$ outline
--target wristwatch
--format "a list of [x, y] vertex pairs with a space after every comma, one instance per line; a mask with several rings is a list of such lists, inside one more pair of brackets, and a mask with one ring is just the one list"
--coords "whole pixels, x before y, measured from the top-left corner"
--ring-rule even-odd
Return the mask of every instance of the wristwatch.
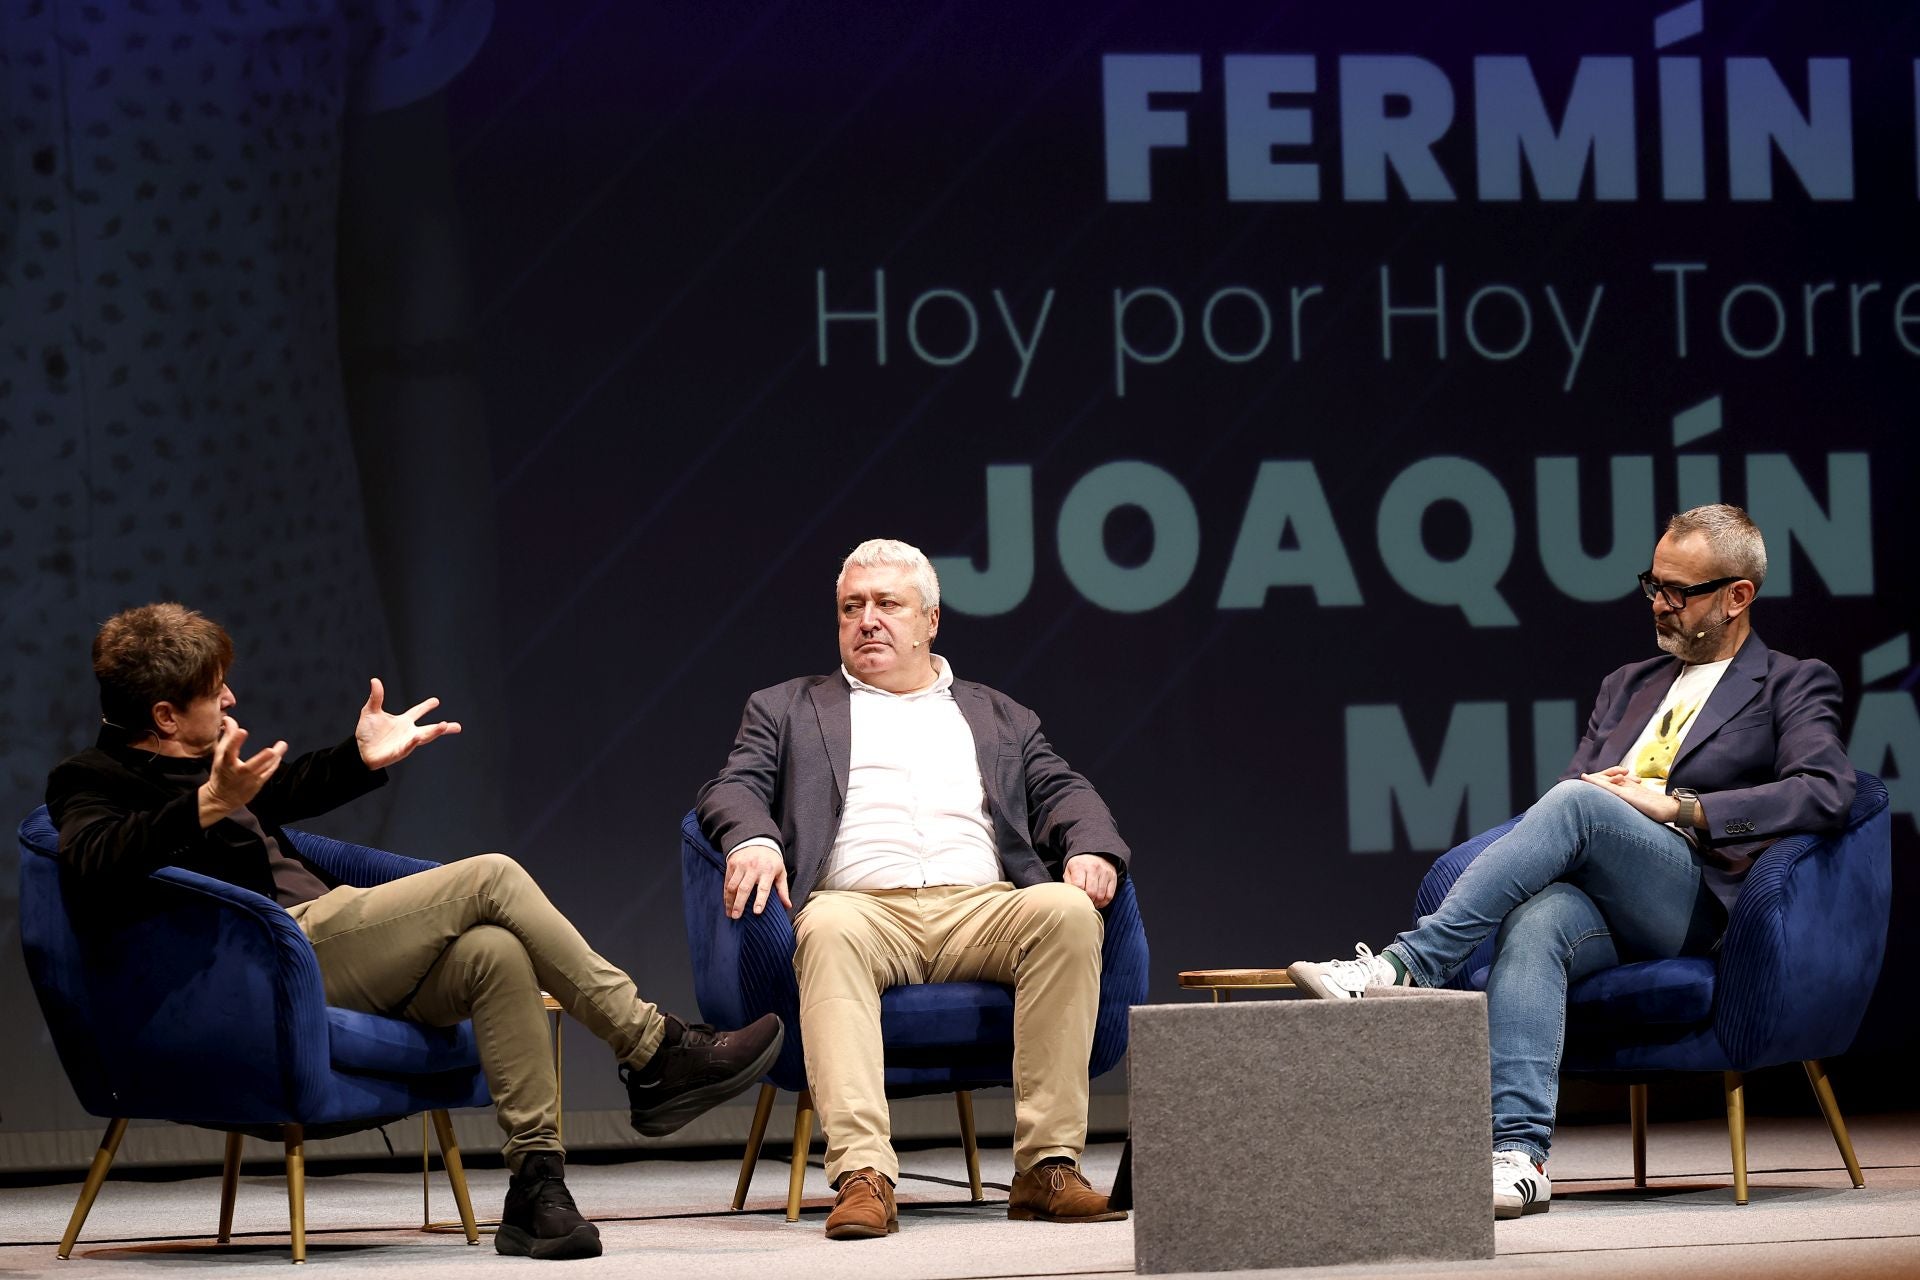
[[1674, 788], [1668, 793], [1679, 802], [1679, 809], [1674, 824], [1684, 831], [1691, 832], [1695, 825], [1695, 819], [1698, 808], [1698, 795], [1695, 790], [1688, 788]]

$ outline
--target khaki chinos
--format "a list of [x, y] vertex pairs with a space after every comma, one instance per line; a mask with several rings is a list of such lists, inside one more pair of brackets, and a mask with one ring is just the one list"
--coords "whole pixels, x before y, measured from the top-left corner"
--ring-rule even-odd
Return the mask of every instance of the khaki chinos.
[[814, 891], [794, 920], [801, 1024], [810, 1089], [827, 1138], [826, 1169], [832, 1183], [856, 1168], [871, 1167], [897, 1181], [899, 1163], [891, 1145], [880, 1020], [880, 992], [900, 984], [976, 981], [1007, 983], [1015, 987], [1014, 1078], [1016, 1121], [1013, 1164], [1020, 1173], [1052, 1155], [1078, 1160], [1085, 1144], [1089, 1086], [1088, 1069], [1098, 1005], [1104, 921], [1084, 890], [1058, 882], [1020, 888], [999, 884], [868, 891]]
[[316, 951], [328, 1003], [439, 1027], [472, 1018], [481, 1062], [506, 1140], [502, 1154], [512, 1170], [529, 1151], [559, 1151], [557, 1083], [542, 988], [625, 1062], [643, 1065], [660, 1045], [665, 1023], [655, 1007], [640, 998], [630, 977], [597, 954], [519, 865], [507, 855], [489, 852], [372, 887], [340, 886], [289, 911]]

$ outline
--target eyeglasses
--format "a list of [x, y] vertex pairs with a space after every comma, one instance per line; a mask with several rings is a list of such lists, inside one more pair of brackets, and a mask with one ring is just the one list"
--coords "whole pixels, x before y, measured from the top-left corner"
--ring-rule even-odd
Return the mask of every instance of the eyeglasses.
[[1644, 596], [1650, 601], [1659, 596], [1675, 611], [1683, 610], [1686, 606], [1688, 599], [1715, 591], [1740, 579], [1734, 576], [1724, 577], [1688, 586], [1681, 586], [1661, 583], [1648, 572], [1638, 574], [1638, 581]]

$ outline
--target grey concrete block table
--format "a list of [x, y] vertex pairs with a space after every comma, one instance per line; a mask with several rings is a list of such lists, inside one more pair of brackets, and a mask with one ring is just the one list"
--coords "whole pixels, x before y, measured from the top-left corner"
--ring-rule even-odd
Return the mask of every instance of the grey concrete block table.
[[1300, 1000], [1136, 1007], [1132, 1012], [1130, 1064], [1136, 1266], [1140, 1273], [1266, 1268], [1402, 1260], [1486, 1259], [1495, 1253], [1491, 1199], [1488, 1041], [1484, 997], [1476, 992], [1394, 991], [1342, 1002]]

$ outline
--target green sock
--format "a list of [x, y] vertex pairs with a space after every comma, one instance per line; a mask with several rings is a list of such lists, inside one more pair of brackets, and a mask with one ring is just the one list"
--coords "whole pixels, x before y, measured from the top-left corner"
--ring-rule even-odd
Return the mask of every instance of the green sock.
[[1389, 950], [1380, 953], [1395, 971], [1395, 986], [1408, 986], [1412, 985], [1406, 965], [1397, 955]]

